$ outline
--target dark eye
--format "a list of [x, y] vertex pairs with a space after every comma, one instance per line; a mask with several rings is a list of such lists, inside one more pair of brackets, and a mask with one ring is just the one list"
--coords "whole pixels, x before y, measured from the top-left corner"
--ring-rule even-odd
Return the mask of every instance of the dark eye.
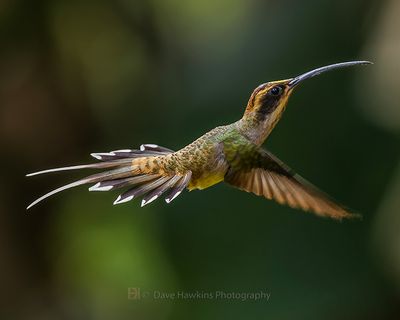
[[275, 86], [277, 87], [272, 87], [274, 88], [270, 89], [269, 93], [272, 95], [277, 96], [281, 94], [283, 90], [281, 86]]

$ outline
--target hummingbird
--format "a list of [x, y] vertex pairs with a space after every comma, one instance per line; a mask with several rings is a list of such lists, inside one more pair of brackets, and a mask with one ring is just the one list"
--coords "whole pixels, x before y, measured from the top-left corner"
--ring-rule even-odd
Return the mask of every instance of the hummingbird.
[[252, 193], [291, 207], [334, 219], [351, 218], [359, 215], [339, 203], [297, 174], [268, 150], [261, 147], [282, 116], [292, 92], [304, 81], [327, 71], [358, 65], [373, 64], [368, 61], [350, 61], [320, 67], [289, 79], [267, 82], [260, 85], [253, 91], [249, 99], [242, 118], [234, 123], [216, 127], [188, 145], [177, 151], [154, 144], [142, 144], [139, 149], [124, 149], [90, 155], [99, 161], [95, 163], [56, 168], [32, 173], [26, 176], [69, 170], [88, 169], [107, 169], [56, 189], [35, 200], [26, 208], [28, 209], [46, 198], [64, 190], [90, 183], [89, 191], [107, 191], [125, 188], [113, 203], [120, 204], [141, 197], [141, 206], [147, 205], [163, 195], [168, 204], [185, 190], [204, 189], [223, 182], [244, 191]]

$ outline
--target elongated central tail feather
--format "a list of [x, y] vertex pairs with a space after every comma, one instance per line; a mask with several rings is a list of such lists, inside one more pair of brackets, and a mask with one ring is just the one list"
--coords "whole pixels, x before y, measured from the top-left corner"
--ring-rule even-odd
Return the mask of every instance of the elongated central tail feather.
[[26, 208], [28, 209], [45, 199], [59, 192], [78, 186], [86, 184], [93, 184], [88, 191], [107, 191], [127, 187], [131, 187], [119, 196], [113, 204], [117, 204], [129, 201], [136, 197], [143, 196], [142, 206], [143, 206], [155, 200], [165, 192], [172, 190], [166, 199], [167, 203], [171, 201], [183, 191], [187, 186], [190, 180], [191, 172], [189, 171], [183, 174], [164, 170], [161, 159], [168, 154], [172, 153], [172, 150], [151, 144], [145, 144], [140, 147], [140, 150], [132, 150], [128, 149], [113, 151], [106, 153], [93, 153], [92, 156], [102, 162], [91, 164], [72, 166], [46, 170], [29, 174], [26, 176], [32, 176], [46, 173], [70, 170], [87, 169], [97, 169], [112, 168], [111, 170], [91, 175], [79, 180], [60, 187], [44, 195], [33, 202]]

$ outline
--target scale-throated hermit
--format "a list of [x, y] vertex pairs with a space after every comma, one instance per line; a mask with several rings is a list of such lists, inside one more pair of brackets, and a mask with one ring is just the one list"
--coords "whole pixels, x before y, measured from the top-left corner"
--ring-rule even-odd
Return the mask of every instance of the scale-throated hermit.
[[356, 216], [354, 214], [299, 176], [270, 152], [261, 146], [280, 119], [286, 107], [289, 98], [296, 87], [305, 80], [327, 71], [350, 66], [372, 64], [368, 61], [351, 61], [321, 67], [290, 79], [267, 82], [257, 87], [251, 95], [242, 118], [231, 124], [215, 128], [180, 150], [175, 151], [153, 144], [142, 144], [139, 150], [124, 149], [103, 153], [91, 153], [98, 163], [57, 168], [29, 174], [27, 176], [59, 171], [81, 169], [107, 169], [107, 171], [94, 174], [56, 189], [41, 197], [29, 205], [28, 209], [44, 199], [66, 189], [86, 184], [92, 184], [89, 191], [107, 191], [125, 188], [124, 192], [119, 195], [114, 204], [123, 203], [142, 196], [142, 207], [163, 195], [168, 204], [185, 189], [204, 189], [223, 181], [242, 190], [253, 193], [289, 206], [312, 212], [318, 215], [338, 219]]

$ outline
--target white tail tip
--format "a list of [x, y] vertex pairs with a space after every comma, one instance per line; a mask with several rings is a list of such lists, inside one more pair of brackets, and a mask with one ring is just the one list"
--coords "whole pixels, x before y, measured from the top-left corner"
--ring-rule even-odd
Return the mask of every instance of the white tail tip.
[[167, 204], [168, 202], [168, 204], [174, 200], [177, 196], [180, 196], [178, 195], [182, 192], [180, 191], [175, 194], [174, 195], [172, 198], [166, 198], [165, 200]]
[[114, 187], [112, 186], [104, 186], [100, 187], [101, 183], [99, 182], [92, 186], [87, 190], [92, 191], [108, 191], [112, 189]]
[[130, 201], [134, 198], [134, 196], [130, 196], [123, 199], [121, 199], [121, 196], [117, 196], [119, 197], [114, 201], [113, 205], [114, 203], [114, 205]]
[[147, 201], [143, 199], [141, 203], [141, 207], [143, 207], [148, 204], [149, 204], [158, 198], [158, 195], [156, 195], [154, 196], [148, 200]]
[[95, 158], [99, 160], [102, 160], [103, 158], [103, 156], [115, 156], [115, 154], [111, 153], [91, 153], [90, 155]]
[[115, 153], [128, 153], [133, 151], [130, 149], [121, 149], [119, 150], [115, 150], [110, 152], [110, 153], [115, 155]]

